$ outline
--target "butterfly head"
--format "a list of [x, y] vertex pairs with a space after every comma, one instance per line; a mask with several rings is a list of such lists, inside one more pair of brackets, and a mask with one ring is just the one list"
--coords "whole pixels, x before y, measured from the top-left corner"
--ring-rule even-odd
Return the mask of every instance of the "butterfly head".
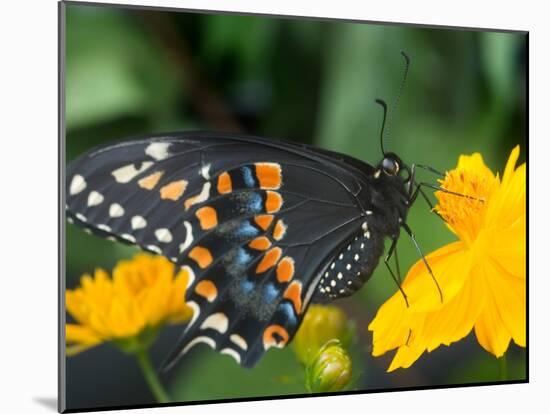
[[379, 164], [378, 169], [388, 176], [394, 176], [398, 175], [402, 168], [403, 164], [401, 160], [396, 154], [392, 153], [386, 153], [383, 158]]
[[381, 233], [385, 235], [392, 236], [399, 233], [400, 223], [406, 219], [410, 205], [408, 188], [411, 176], [409, 167], [394, 153], [390, 152], [386, 152], [381, 160], [375, 167], [372, 173], [370, 184], [371, 193], [369, 201], [380, 216], [379, 224]]

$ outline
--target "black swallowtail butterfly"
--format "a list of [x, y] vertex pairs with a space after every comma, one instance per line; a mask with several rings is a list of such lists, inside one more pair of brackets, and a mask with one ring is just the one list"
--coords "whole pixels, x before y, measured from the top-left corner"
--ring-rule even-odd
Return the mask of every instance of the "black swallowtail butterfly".
[[402, 228], [412, 236], [406, 222], [408, 209], [421, 190], [414, 180], [414, 166], [411, 170], [393, 153], [387, 153], [376, 167], [346, 155], [309, 146], [252, 136], [202, 132], [168, 134], [121, 142], [89, 151], [71, 163], [67, 170], [67, 219], [97, 235], [140, 246], [144, 250], [165, 256], [192, 275], [185, 299], [195, 312], [168, 364], [172, 363], [196, 344], [205, 343], [220, 352], [232, 356], [243, 366], [252, 367], [270, 347], [283, 347], [294, 337], [309, 303], [329, 301], [354, 294], [369, 278], [383, 255], [385, 237], [394, 240], [385, 260], [387, 266]]

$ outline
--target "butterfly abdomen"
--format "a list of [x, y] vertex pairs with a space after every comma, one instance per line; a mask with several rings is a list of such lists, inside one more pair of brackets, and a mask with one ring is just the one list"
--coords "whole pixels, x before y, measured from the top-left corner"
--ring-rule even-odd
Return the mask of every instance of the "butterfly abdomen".
[[384, 247], [383, 236], [374, 228], [370, 228], [366, 219], [363, 223], [359, 232], [336, 254], [334, 259], [326, 269], [321, 278], [312, 301], [319, 302], [327, 302], [340, 297], [350, 296], [362, 287], [362, 286], [371, 276], [378, 263]]

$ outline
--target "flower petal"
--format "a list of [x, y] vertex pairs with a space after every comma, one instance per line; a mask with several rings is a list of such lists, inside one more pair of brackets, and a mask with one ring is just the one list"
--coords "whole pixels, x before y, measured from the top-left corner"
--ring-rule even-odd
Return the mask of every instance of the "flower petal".
[[373, 347], [372, 356], [380, 356], [386, 352], [402, 345], [406, 343], [410, 332], [410, 325], [409, 314], [403, 297], [400, 292], [397, 292], [380, 307], [373, 321], [369, 324], [368, 329], [373, 332]]
[[[411, 309], [416, 312], [421, 312], [438, 309], [453, 298], [460, 290], [468, 274], [471, 258], [469, 253], [462, 242], [458, 241], [449, 244], [429, 254], [426, 258], [432, 270], [435, 280], [431, 276], [427, 268], [422, 260], [417, 261], [410, 270], [404, 282], [402, 287], [408, 298]], [[444, 302], [442, 302], [437, 285], [441, 290]]]
[[499, 315], [503, 324], [514, 340], [520, 346], [526, 346], [526, 281], [511, 275], [505, 269], [494, 262], [490, 261], [487, 264], [487, 280], [490, 288], [494, 295], [494, 302]]
[[396, 353], [387, 371], [387, 372], [391, 372], [399, 368], [407, 368], [413, 364], [424, 352], [425, 348], [420, 341], [411, 341], [411, 343], [401, 346]]
[[174, 324], [186, 322], [193, 316], [193, 310], [185, 302], [185, 292], [187, 288], [189, 276], [188, 272], [185, 270], [181, 270], [176, 276], [174, 282], [173, 280], [170, 296], [168, 299], [167, 310], [169, 316], [168, 321]]
[[67, 290], [65, 297], [66, 310], [78, 323], [85, 324], [87, 320], [89, 315], [89, 311], [85, 305], [84, 300], [82, 293], [80, 289], [74, 290]]
[[514, 170], [516, 164], [519, 157], [520, 149], [519, 145], [517, 145], [511, 152], [505, 168], [502, 180], [502, 183], [505, 184], [510, 178]]
[[483, 279], [480, 278], [475, 267], [465, 282], [459, 293], [441, 309], [427, 313], [423, 331], [422, 334], [427, 345], [427, 350], [431, 351], [441, 345], [448, 345], [461, 339], [468, 335], [471, 331], [484, 305], [486, 292], [486, 285]]
[[514, 224], [517, 219], [526, 215], [526, 165], [522, 163], [515, 171], [510, 169], [515, 166], [515, 161], [510, 164], [511, 156], [504, 175], [503, 181], [499, 188], [493, 195], [488, 203], [485, 221], [485, 227], [489, 228], [504, 229]]
[[69, 343], [77, 343], [86, 345], [93, 346], [101, 342], [102, 338], [97, 335], [98, 334], [88, 327], [75, 324], [71, 324], [67, 323], [65, 327], [66, 337], [66, 341]]
[[484, 175], [492, 177], [494, 176], [492, 172], [486, 165], [481, 154], [476, 152], [471, 155], [460, 155], [456, 169], [461, 169], [471, 171], [476, 171]]
[[[373, 320], [369, 325], [368, 329], [373, 331], [373, 356], [379, 356], [392, 349], [405, 345], [412, 335], [420, 338], [427, 310], [441, 309], [442, 305], [435, 283], [427, 271], [424, 263], [420, 260], [411, 269], [403, 285], [404, 290], [409, 300], [410, 307], [408, 309], [401, 293], [397, 292], [381, 306]], [[457, 272], [454, 268], [463, 269], [466, 255], [461, 242], [456, 242], [445, 246], [430, 254], [427, 259], [434, 272], [446, 269], [440, 273], [446, 276], [442, 281], [438, 278], [438, 282], [443, 290], [445, 303], [451, 300], [458, 292], [467, 272]], [[404, 349], [399, 355], [406, 355], [407, 353]], [[424, 349], [428, 346], [425, 341]], [[419, 352], [415, 350], [415, 355]]]
[[526, 274], [526, 219], [524, 215], [522, 218], [518, 219], [513, 226], [503, 231], [498, 232], [498, 237], [493, 237], [488, 255], [511, 275], [525, 280]]
[[[511, 335], [503, 323], [501, 318], [495, 301], [493, 292], [489, 290], [485, 302], [484, 307], [475, 325], [475, 333], [479, 343], [485, 349], [497, 357], [501, 357], [506, 351], [511, 339]], [[479, 267], [487, 279], [487, 273], [483, 266]]]

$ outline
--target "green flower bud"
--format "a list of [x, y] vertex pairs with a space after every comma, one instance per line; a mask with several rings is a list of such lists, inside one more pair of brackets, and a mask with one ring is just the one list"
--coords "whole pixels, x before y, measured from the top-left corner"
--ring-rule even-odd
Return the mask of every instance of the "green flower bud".
[[353, 331], [353, 327], [342, 310], [335, 306], [311, 305], [305, 315], [302, 323], [293, 341], [293, 348], [298, 358], [303, 364], [308, 365], [310, 360], [316, 356], [321, 347], [330, 340], [337, 339], [342, 343], [344, 347], [348, 347]]
[[332, 340], [325, 344], [318, 353], [310, 365], [306, 366], [306, 387], [311, 392], [331, 392], [343, 390], [351, 380], [352, 371], [351, 360], [347, 353], [342, 347], [338, 340]]

